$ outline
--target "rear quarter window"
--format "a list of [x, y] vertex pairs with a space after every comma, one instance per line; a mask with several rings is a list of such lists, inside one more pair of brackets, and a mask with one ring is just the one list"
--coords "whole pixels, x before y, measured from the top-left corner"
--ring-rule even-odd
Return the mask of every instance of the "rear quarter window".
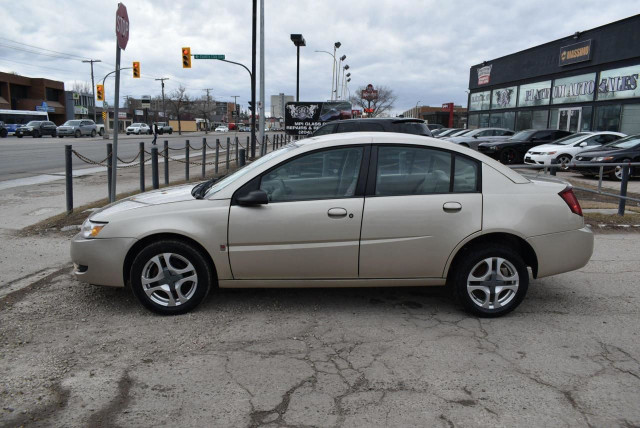
[[400, 122], [392, 124], [391, 129], [392, 132], [406, 133], [416, 135], [431, 136], [431, 133], [426, 124], [413, 122]]

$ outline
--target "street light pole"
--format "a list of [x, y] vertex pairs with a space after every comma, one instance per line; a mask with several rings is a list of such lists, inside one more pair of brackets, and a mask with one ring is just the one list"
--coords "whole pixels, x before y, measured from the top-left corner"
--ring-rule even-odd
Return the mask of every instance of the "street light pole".
[[[259, 115], [259, 133], [260, 143], [264, 145], [264, 139], [265, 119], [264, 115], [265, 109], [265, 72], [264, 31], [264, 0], [260, 0], [260, 90]], [[264, 148], [261, 145], [261, 155]]]
[[299, 102], [299, 86], [300, 64], [300, 46], [306, 46], [305, 38], [300, 34], [291, 34], [291, 39], [297, 49], [297, 67], [296, 90], [296, 102]]
[[154, 80], [159, 81], [161, 81], [162, 99], [163, 117], [163, 121], [169, 121], [166, 119], [165, 100], [165, 94], [164, 89], [165, 85], [164, 82], [165, 80], [169, 80], [169, 78], [163, 78], [165, 77], [161, 78], [157, 78]]
[[253, 4], [252, 9], [253, 9], [252, 24], [252, 63], [250, 75], [251, 77], [251, 98], [253, 109], [251, 112], [251, 139], [250, 152], [251, 160], [255, 158], [256, 147], [255, 128], [255, 111], [257, 107], [256, 104], [255, 82], [256, 60], [256, 42], [257, 0], [253, 0]]
[[[322, 50], [316, 50], [313, 52], [318, 52], [325, 53], [333, 57], [333, 62], [332, 66], [333, 74], [335, 71], [336, 64], [335, 53], [333, 54], [330, 52]], [[334, 81], [334, 77], [332, 73], [332, 78], [330, 95], [330, 99], [333, 100], [333, 93]]]
[[89, 60], [84, 60], [81, 62], [86, 63], [90, 63], [91, 67], [91, 74], [93, 94], [93, 109], [94, 123], [98, 122], [97, 121], [96, 110], [95, 84], [94, 79], [94, 75], [93, 66], [94, 62], [101, 62], [101, 60], [97, 60], [91, 59]]
[[415, 111], [415, 118], [418, 118], [418, 104], [421, 102], [419, 101], [416, 102]]
[[343, 55], [343, 56], [338, 59], [340, 59], [338, 67], [336, 71], [336, 81], [335, 88], [336, 100], [339, 99], [338, 88], [339, 88], [340, 78], [340, 70], [342, 66], [342, 62], [346, 59], [346, 55]]

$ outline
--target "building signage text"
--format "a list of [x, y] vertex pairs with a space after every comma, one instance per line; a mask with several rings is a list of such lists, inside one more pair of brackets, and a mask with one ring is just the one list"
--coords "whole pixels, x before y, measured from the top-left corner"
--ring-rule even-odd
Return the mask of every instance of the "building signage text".
[[612, 70], [608, 70], [600, 72], [598, 87], [598, 100], [609, 99], [640, 97], [640, 86], [638, 85], [640, 77], [640, 65], [636, 65]]
[[560, 48], [559, 65], [562, 66], [580, 62], [589, 60], [591, 52], [591, 39], [566, 46]]
[[488, 65], [477, 69], [478, 79], [478, 85], [482, 85], [487, 84], [490, 82], [490, 76], [492, 68], [492, 65]]

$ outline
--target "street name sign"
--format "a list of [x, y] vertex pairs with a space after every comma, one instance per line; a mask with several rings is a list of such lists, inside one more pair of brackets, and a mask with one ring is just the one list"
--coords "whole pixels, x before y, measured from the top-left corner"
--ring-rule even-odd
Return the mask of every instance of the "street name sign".
[[193, 55], [194, 59], [206, 59], [223, 60], [225, 59], [225, 55], [213, 54], [195, 54]]

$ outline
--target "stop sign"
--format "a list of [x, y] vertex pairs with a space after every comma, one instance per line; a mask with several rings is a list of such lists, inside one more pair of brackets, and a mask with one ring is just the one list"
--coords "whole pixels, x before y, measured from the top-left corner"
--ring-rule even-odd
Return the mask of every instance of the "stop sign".
[[116, 28], [117, 42], [120, 49], [125, 50], [129, 37], [129, 20], [126, 7], [123, 3], [119, 3], [116, 15]]

